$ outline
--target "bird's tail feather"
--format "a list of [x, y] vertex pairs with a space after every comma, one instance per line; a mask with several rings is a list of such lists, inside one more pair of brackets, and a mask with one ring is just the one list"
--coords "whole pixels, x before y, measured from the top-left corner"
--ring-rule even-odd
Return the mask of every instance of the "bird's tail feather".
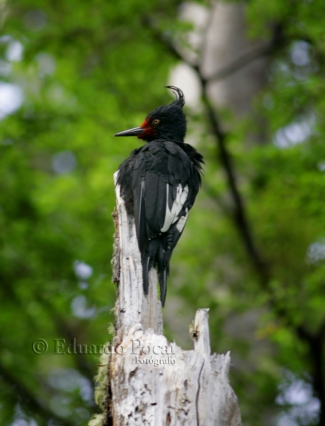
[[158, 239], [152, 239], [147, 246], [145, 251], [142, 256], [143, 282], [143, 288], [145, 295], [148, 295], [149, 287], [149, 271], [153, 266], [157, 266], [158, 272], [158, 276], [160, 287], [160, 295], [162, 306], [164, 306], [166, 297], [167, 289], [167, 277], [169, 273], [169, 261], [166, 262], [166, 253], [163, 248], [162, 241]]
[[143, 288], [145, 295], [148, 295], [149, 283], [149, 272], [151, 268], [150, 263], [150, 256], [146, 255], [142, 257], [143, 281]]
[[151, 239], [153, 240], [150, 240], [145, 248], [144, 252], [142, 255], [143, 280], [143, 286], [144, 292], [147, 296], [148, 295], [149, 283], [149, 272], [151, 268], [155, 265], [155, 262], [156, 254], [159, 248], [159, 241], [155, 239]]
[[167, 290], [167, 278], [169, 270], [169, 265], [167, 265], [167, 267], [158, 273], [158, 277], [160, 286], [160, 297], [162, 305], [162, 307], [164, 307], [166, 298]]

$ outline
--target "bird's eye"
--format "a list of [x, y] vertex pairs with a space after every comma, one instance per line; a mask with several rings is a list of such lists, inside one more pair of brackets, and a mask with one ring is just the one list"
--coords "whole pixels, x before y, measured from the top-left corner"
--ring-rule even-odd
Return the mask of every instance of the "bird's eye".
[[157, 119], [155, 119], [151, 122], [155, 125], [157, 125], [160, 121], [160, 120], [156, 118]]

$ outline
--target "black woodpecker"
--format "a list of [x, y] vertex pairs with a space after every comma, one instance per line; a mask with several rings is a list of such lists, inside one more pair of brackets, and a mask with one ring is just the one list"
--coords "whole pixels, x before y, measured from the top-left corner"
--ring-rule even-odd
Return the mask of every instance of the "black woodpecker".
[[188, 216], [189, 211], [192, 207], [200, 187], [203, 158], [191, 145], [184, 143], [186, 131], [186, 118], [182, 109], [185, 103], [184, 94], [179, 88], [172, 86], [165, 86], [175, 92], [176, 100], [168, 105], [160, 106], [148, 114], [141, 126], [117, 133], [114, 136], [135, 136], [149, 143], [134, 150], [131, 154], [121, 165], [118, 170], [117, 184], [120, 185], [120, 192], [125, 204], [128, 214], [134, 216], [137, 238], [142, 260], [144, 293], [148, 295], [148, 273], [153, 266], [157, 268], [159, 281], [162, 306], [164, 307], [167, 289], [167, 276], [169, 272], [169, 263], [174, 249], [184, 229]]

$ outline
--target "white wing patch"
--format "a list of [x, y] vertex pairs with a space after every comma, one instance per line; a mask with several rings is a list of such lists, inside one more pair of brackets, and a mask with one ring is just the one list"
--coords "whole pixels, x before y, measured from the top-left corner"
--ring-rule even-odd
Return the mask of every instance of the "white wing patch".
[[[166, 184], [166, 202], [165, 219], [163, 227], [161, 228], [161, 232], [166, 232], [174, 222], [176, 222], [179, 218], [178, 216], [183, 206], [187, 199], [189, 190], [187, 184], [183, 189], [180, 183], [177, 187], [176, 196], [171, 209], [169, 209], [168, 199], [169, 197], [169, 184]], [[187, 215], [182, 217], [185, 221], [185, 222], [182, 228], [183, 229], [185, 225], [187, 219]], [[178, 223], [177, 226], [178, 228]]]
[[186, 214], [185, 216], [181, 216], [176, 226], [177, 229], [181, 234], [186, 224], [188, 216], [188, 209], [186, 209]]

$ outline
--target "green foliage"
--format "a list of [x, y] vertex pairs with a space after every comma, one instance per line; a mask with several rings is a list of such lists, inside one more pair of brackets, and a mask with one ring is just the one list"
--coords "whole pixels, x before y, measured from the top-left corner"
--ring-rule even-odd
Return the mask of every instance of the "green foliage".
[[[48, 2], [21, 0], [7, 5], [9, 14], [1, 30], [0, 47], [0, 83], [11, 83], [22, 90], [23, 102], [19, 109], [0, 120], [0, 293], [1, 297], [0, 424], [14, 424], [17, 419], [33, 420], [40, 425], [50, 423], [69, 425], [85, 424], [97, 410], [93, 398], [93, 380], [100, 355], [99, 348], [110, 338], [106, 331], [115, 299], [115, 290], [110, 281], [113, 235], [114, 231], [111, 216], [115, 202], [113, 174], [121, 162], [139, 144], [136, 139], [115, 140], [114, 132], [138, 125], [149, 111], [169, 98], [164, 88], [175, 59], [157, 36], [160, 31], [165, 39], [175, 36], [186, 41], [191, 25], [178, 20], [179, 2], [134, 0], [119, 3], [100, 0], [90, 2], [72, 1]], [[242, 120], [233, 119], [226, 144], [233, 156], [240, 191], [243, 196], [254, 240], [269, 268], [270, 280], [262, 284], [253, 267], [234, 222], [227, 184], [216, 153], [214, 135], [210, 134], [205, 113], [189, 114], [189, 136], [195, 137], [207, 163], [203, 187], [173, 258], [165, 314], [166, 334], [184, 347], [192, 347], [186, 331], [197, 308], [209, 307], [212, 349], [219, 352], [232, 351], [232, 384], [239, 398], [244, 421], [252, 426], [276, 424], [277, 413], [291, 407], [275, 403], [286, 371], [308, 383], [314, 374], [313, 354], [307, 340], [296, 331], [303, 327], [315, 336], [325, 321], [324, 247], [325, 137], [324, 56], [323, 5], [320, 0], [294, 2], [250, 0], [247, 4], [248, 33], [251, 37], [270, 38], [274, 26], [279, 25], [281, 37], [268, 66], [268, 85], [253, 104], [254, 113]], [[252, 129], [257, 127], [256, 113], [263, 123], [264, 137], [261, 145], [247, 142]], [[308, 57], [302, 65], [293, 60], [295, 50], [301, 48]], [[44, 339], [49, 345], [46, 353], [38, 354], [37, 339]], [[94, 345], [94, 351], [68, 351], [74, 345]], [[16, 43], [23, 48], [22, 59], [11, 55]], [[292, 131], [306, 135], [299, 145], [292, 139]], [[102, 406], [105, 383], [96, 392]], [[63, 338], [65, 354], [59, 353]], [[102, 418], [94, 417], [93, 424], [99, 424]], [[229, 122], [230, 112], [222, 112]], [[312, 418], [308, 424], [318, 424]]]

